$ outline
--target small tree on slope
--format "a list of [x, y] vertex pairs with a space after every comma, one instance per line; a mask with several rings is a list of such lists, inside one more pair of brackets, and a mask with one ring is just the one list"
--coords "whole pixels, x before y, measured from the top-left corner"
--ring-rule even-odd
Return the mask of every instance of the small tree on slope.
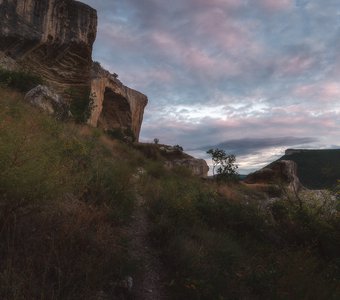
[[236, 179], [236, 178], [238, 174], [237, 172], [238, 166], [236, 163], [236, 159], [235, 155], [231, 154], [232, 155], [227, 155], [225, 151], [222, 149], [215, 148], [217, 149], [211, 149], [206, 152], [211, 155], [211, 157], [213, 164], [213, 175], [219, 180], [229, 180]]

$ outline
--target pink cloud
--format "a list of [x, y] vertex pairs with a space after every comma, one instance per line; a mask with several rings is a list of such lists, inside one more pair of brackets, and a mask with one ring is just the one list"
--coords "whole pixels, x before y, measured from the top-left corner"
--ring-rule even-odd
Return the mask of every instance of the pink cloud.
[[278, 64], [278, 72], [282, 74], [289, 75], [298, 75], [303, 73], [313, 67], [315, 63], [315, 59], [314, 58], [302, 55], [298, 55], [294, 56], [289, 56], [282, 59]]
[[204, 0], [191, 0], [190, 3], [190, 7], [201, 7], [199, 8], [208, 7], [217, 6], [217, 7], [233, 9], [237, 9], [243, 6], [243, 5], [242, 1], [238, 0], [208, 0], [210, 1]]
[[169, 58], [173, 59], [174, 58], [178, 60], [184, 52], [185, 54], [186, 49], [181, 41], [175, 35], [168, 33], [164, 31], [155, 31], [151, 34], [150, 39], [151, 43], [155, 45], [161, 53], [163, 53], [169, 56]]
[[228, 17], [223, 9], [217, 8], [215, 7], [195, 15], [193, 20], [198, 38], [205, 43], [202, 47], [207, 47], [212, 46], [217, 47], [220, 51], [234, 55], [246, 52], [250, 54], [258, 54], [262, 48], [257, 40], [255, 40], [251, 32], [257, 25], [255, 21], [238, 23], [234, 18]]
[[323, 102], [325, 101], [329, 101], [336, 100], [340, 99], [340, 83], [333, 81], [327, 81], [329, 82], [325, 82], [313, 84], [302, 85], [296, 88], [293, 92], [293, 94], [299, 97], [317, 99]]
[[212, 55], [203, 50], [204, 48], [189, 42], [178, 39], [175, 35], [170, 34], [166, 32], [154, 32], [151, 37], [152, 43], [158, 48], [160, 53], [164, 53], [172, 60], [176, 60], [178, 64], [186, 67], [187, 69], [195, 71], [197, 75], [202, 74], [203, 77], [208, 74], [211, 76], [216, 77], [225, 74], [234, 75], [239, 73], [240, 71], [238, 64], [233, 60], [223, 57], [219, 57], [215, 55]]
[[135, 68], [133, 72], [128, 72], [128, 74], [124, 74], [124, 82], [134, 87], [134, 88], [143, 90], [146, 86], [147, 87], [151, 85], [172, 84], [174, 80], [174, 74], [170, 71], [165, 69], [151, 68], [146, 70], [146, 69]]
[[259, 0], [260, 5], [264, 8], [270, 11], [279, 11], [288, 10], [292, 8], [294, 4], [293, 2], [295, 2], [292, 0]]

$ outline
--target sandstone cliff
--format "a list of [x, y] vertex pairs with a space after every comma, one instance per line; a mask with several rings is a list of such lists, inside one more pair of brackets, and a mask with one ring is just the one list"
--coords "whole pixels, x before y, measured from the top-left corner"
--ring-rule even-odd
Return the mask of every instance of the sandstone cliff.
[[0, 0], [0, 51], [19, 62], [22, 67], [37, 73], [59, 90], [75, 85], [88, 85], [90, 80], [90, 74], [92, 58], [92, 46], [95, 40], [97, 27], [97, 14], [95, 10], [85, 4], [71, 0]]
[[134, 136], [138, 140], [147, 99], [145, 95], [125, 86], [113, 75], [103, 69], [97, 64], [92, 64], [92, 49], [97, 30], [97, 12], [92, 8], [75, 0], [0, 0], [0, 66], [10, 69], [28, 70], [41, 76], [47, 84], [59, 93], [69, 98], [71, 94], [84, 94], [83, 91], [90, 90], [94, 101], [94, 108], [88, 122], [91, 126], [97, 126], [107, 130], [113, 130], [118, 129], [124, 131], [132, 132]]

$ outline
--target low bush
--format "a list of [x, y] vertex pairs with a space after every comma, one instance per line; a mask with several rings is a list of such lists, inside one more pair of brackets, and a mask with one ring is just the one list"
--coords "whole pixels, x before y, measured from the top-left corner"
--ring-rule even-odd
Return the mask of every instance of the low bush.
[[26, 93], [38, 85], [43, 84], [43, 80], [40, 77], [27, 72], [21, 71], [11, 71], [3, 69], [0, 68], [0, 84], [6, 87], [9, 87], [18, 90], [19, 92]]
[[80, 88], [78, 89], [72, 88], [65, 91], [65, 92], [67, 96], [70, 100], [70, 112], [71, 112], [74, 119], [77, 123], [86, 123], [89, 118], [90, 118], [92, 111], [94, 108], [94, 100], [90, 90], [87, 88]]

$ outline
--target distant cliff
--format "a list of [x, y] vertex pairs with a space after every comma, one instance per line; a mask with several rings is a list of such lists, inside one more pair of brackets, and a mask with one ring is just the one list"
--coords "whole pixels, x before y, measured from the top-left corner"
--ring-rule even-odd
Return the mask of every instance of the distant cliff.
[[319, 150], [297, 149], [288, 149], [285, 154], [280, 160], [290, 160], [294, 161], [297, 165], [297, 174], [302, 184], [306, 187], [312, 189], [318, 189], [331, 188], [337, 184], [337, 180], [340, 180], [340, 149], [323, 149]]
[[97, 12], [89, 6], [74, 0], [0, 0], [0, 66], [10, 69], [14, 68], [13, 59], [17, 64], [16, 68], [38, 74], [58, 93], [66, 95], [69, 90], [80, 89], [91, 90], [95, 108], [88, 122], [93, 126], [98, 126], [108, 130], [114, 130], [131, 131], [138, 140], [143, 117], [144, 109], [147, 103], [146, 96], [125, 86], [107, 71], [97, 67], [93, 68], [92, 55], [92, 48], [97, 34]]
[[284, 156], [260, 170], [251, 174], [246, 177], [245, 182], [252, 183], [269, 183], [277, 181], [279, 179], [290, 184], [293, 183], [296, 188], [300, 183], [305, 187], [309, 189], [329, 189], [335, 186], [340, 178], [340, 149], [327, 149], [319, 150], [297, 149], [287, 149]]

